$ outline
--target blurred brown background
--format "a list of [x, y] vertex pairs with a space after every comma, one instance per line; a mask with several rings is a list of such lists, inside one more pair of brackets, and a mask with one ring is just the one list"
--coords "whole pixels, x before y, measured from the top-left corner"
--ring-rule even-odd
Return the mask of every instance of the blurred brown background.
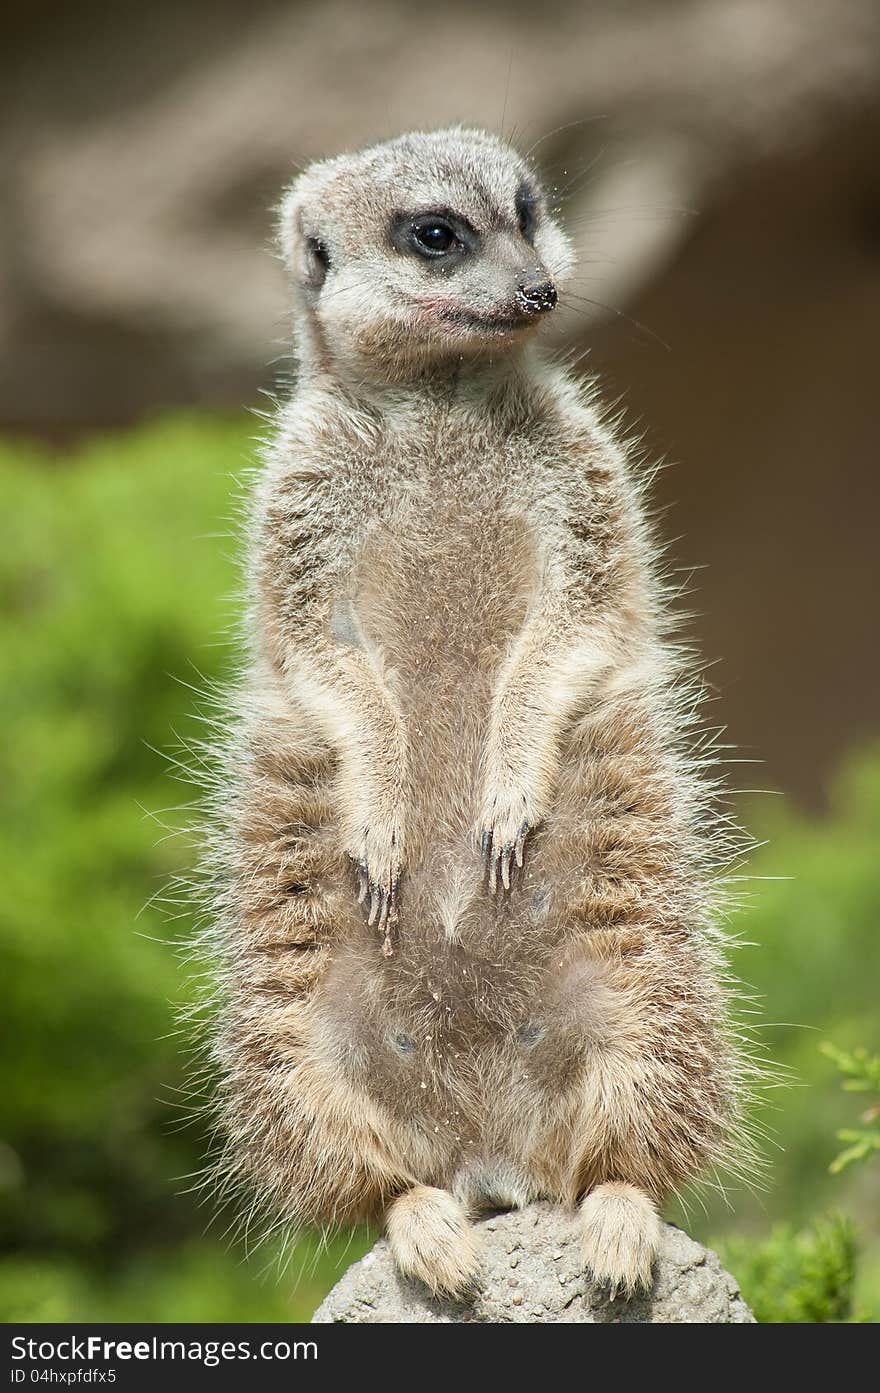
[[880, 6], [876, 0], [553, 0], [458, 6], [218, 0], [120, 0], [114, 6], [47, 0], [9, 18], [0, 66], [2, 221], [0, 228], [0, 427], [62, 440], [176, 404], [239, 407], [279, 381], [286, 328], [283, 276], [269, 252], [272, 202], [299, 162], [408, 128], [462, 121], [501, 130], [529, 148], [562, 196], [582, 257], [573, 300], [556, 331], [563, 345], [580, 348], [651, 450], [674, 464], [657, 481], [676, 564], [695, 571], [698, 637], [720, 695], [715, 711], [742, 752], [764, 763], [739, 775], [740, 785], [781, 788], [815, 804], [836, 756], [878, 726], [877, 543], [878, 326], [880, 319]]

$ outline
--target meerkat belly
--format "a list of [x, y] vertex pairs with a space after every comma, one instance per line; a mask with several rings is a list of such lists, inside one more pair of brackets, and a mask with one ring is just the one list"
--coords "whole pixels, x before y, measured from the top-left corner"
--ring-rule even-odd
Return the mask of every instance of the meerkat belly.
[[[404, 859], [399, 922], [390, 959], [382, 956], [376, 932], [364, 923], [338, 943], [317, 1004], [327, 1049], [353, 1079], [417, 1135], [424, 1131], [433, 1159], [465, 1152], [478, 1166], [483, 1147], [482, 1134], [499, 1071], [515, 1082], [523, 1048], [515, 1032], [533, 1017], [538, 974], [524, 967], [499, 919], [505, 910], [488, 899], [476, 833], [482, 756], [493, 690], [510, 641], [522, 625], [537, 579], [534, 542], [527, 520], [510, 519], [500, 526], [497, 512], [450, 508], [446, 501], [442, 529], [435, 527], [424, 506], [402, 509], [387, 525], [373, 529], [352, 577], [351, 594], [362, 637], [379, 660], [404, 718], [408, 748]], [[488, 1075], [485, 1062], [491, 1056], [497, 1062]]]
[[343, 1074], [354, 1094], [367, 1094], [393, 1124], [396, 1147], [408, 1165], [427, 1182], [457, 1187], [464, 1196], [502, 1201], [527, 1189], [531, 1160], [560, 1125], [559, 1100], [569, 1096], [582, 1048], [582, 1024], [571, 1010], [553, 1010], [547, 996], [559, 997], [558, 980], [536, 966], [524, 974], [521, 962], [500, 960], [497, 941], [487, 945], [451, 943], [438, 936], [429, 945], [423, 935], [402, 930], [391, 959], [383, 958], [366, 935], [339, 944], [316, 1005], [319, 1022], [317, 1038], [323, 1067], [333, 1078]]
[[506, 951], [498, 934], [480, 943], [470, 932], [461, 943], [418, 932], [411, 918], [409, 930], [404, 923], [392, 957], [384, 959], [367, 933], [339, 945], [318, 1002], [319, 1046], [326, 1075], [345, 1078], [354, 1098], [365, 1095], [380, 1109], [401, 1162], [424, 1182], [453, 1189], [469, 1206], [521, 1204], [538, 1194], [563, 1192], [570, 1159], [567, 1151], [585, 1051], [607, 1052], [626, 1027], [626, 1009], [612, 975], [600, 959], [577, 952], [521, 955]]
[[493, 691], [510, 643], [523, 624], [537, 581], [535, 542], [529, 522], [466, 511], [444, 517], [441, 542], [423, 509], [371, 534], [354, 578], [355, 609], [365, 640], [377, 654], [404, 716], [409, 746], [404, 872], [392, 955], [383, 957], [375, 931], [364, 923], [336, 947], [317, 1005], [328, 1060], [396, 1120], [409, 1161], [423, 1178], [454, 1187], [471, 1202], [520, 1202], [535, 1189], [529, 1161], [559, 1124], [558, 1101], [582, 1054], [582, 1024], [560, 993], [560, 975], [539, 874], [528, 870], [512, 896], [491, 896], [475, 834], [480, 794], [481, 763]]
[[510, 518], [500, 525], [497, 511], [451, 510], [441, 500], [445, 515], [440, 529], [423, 507], [404, 509], [391, 525], [373, 530], [356, 574], [356, 609], [367, 639], [379, 654], [405, 720], [408, 744], [409, 772], [407, 831], [407, 860], [410, 879], [422, 868], [436, 874], [436, 860], [471, 838], [476, 821], [481, 757], [493, 689], [509, 642], [522, 625], [537, 579], [535, 544], [527, 519]]

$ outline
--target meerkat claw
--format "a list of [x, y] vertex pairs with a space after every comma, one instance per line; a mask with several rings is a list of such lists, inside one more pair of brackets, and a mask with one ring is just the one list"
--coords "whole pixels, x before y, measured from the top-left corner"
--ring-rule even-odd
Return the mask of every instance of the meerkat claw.
[[358, 888], [358, 904], [363, 904], [367, 896], [369, 888], [369, 882], [366, 863], [362, 862], [357, 862]]
[[491, 894], [494, 895], [497, 889], [497, 883], [498, 861], [494, 849], [490, 844], [487, 867], [488, 871], [488, 887]]
[[388, 843], [373, 847], [378, 838], [371, 835], [371, 828], [367, 826], [362, 829], [355, 848], [348, 852], [356, 872], [356, 889], [357, 903], [362, 907], [368, 926], [377, 928], [381, 934], [387, 935], [397, 921], [397, 909], [401, 871], [400, 858], [401, 836], [397, 829], [392, 830]]
[[383, 890], [381, 894], [379, 915], [377, 923], [377, 927], [380, 933], [385, 934], [389, 921], [391, 910], [391, 891], [385, 891]]
[[385, 956], [390, 956], [390, 936], [392, 931], [398, 923], [398, 908], [397, 899], [399, 884], [399, 877], [395, 877], [392, 881], [389, 889], [381, 892], [381, 903], [377, 925], [378, 931], [384, 935], [384, 950]]
[[510, 890], [510, 862], [513, 849], [511, 846], [506, 846], [502, 851], [500, 861], [501, 882], [505, 890]]
[[500, 846], [496, 849], [494, 834], [490, 832], [486, 834], [489, 839], [489, 848], [487, 861], [488, 883], [489, 892], [493, 895], [497, 894], [499, 875], [504, 889], [509, 889], [510, 885], [509, 870], [509, 855], [506, 849]]
[[529, 823], [525, 821], [521, 824], [515, 845], [515, 854], [516, 864], [518, 868], [522, 868], [524, 863], [524, 846], [525, 838], [529, 830]]
[[505, 892], [511, 889], [513, 868], [523, 869], [524, 861], [524, 847], [525, 839], [530, 827], [529, 822], [522, 822], [515, 840], [497, 846], [495, 830], [484, 830], [481, 837], [481, 855], [486, 867], [489, 892], [493, 894], [497, 893], [499, 878]]
[[400, 879], [399, 873], [385, 883], [371, 877], [367, 863], [357, 860], [356, 865], [358, 884], [357, 904], [364, 906], [368, 925], [375, 928], [386, 937], [398, 922], [398, 902]]

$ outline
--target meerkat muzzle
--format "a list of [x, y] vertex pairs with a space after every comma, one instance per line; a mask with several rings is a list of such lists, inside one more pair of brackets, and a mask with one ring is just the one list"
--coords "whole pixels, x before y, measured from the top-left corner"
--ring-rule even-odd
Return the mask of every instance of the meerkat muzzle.
[[548, 276], [543, 278], [524, 282], [519, 285], [517, 292], [517, 301], [520, 308], [529, 314], [534, 314], [548, 312], [556, 306], [558, 298], [556, 286]]

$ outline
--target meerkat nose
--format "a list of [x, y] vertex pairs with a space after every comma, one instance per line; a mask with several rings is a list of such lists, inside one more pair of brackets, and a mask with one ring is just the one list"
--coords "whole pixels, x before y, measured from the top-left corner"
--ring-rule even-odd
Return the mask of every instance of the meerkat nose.
[[558, 298], [556, 288], [552, 280], [546, 276], [525, 280], [518, 287], [517, 297], [522, 308], [529, 313], [539, 313], [551, 310], [555, 307]]

